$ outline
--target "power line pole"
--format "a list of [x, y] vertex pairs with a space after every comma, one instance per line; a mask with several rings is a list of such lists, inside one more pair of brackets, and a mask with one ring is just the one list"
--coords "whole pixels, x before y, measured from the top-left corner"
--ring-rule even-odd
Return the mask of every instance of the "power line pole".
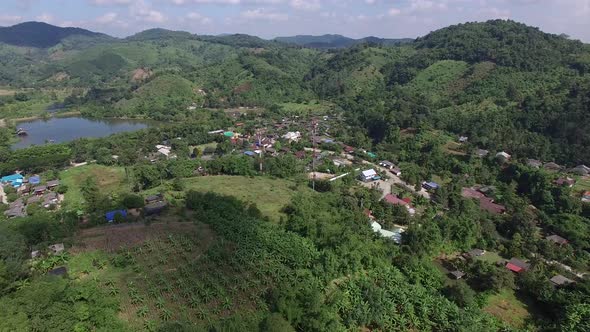
[[315, 137], [317, 124], [316, 119], [312, 118], [311, 126], [312, 126], [311, 130], [312, 150], [313, 148], [312, 159], [312, 188], [315, 192], [316, 173], [315, 169], [316, 151], [316, 142]]

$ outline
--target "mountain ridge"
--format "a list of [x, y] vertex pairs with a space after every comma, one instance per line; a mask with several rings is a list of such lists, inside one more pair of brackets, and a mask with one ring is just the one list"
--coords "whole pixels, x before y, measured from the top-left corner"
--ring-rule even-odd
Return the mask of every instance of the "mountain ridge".
[[42, 22], [31, 21], [21, 23], [7, 27], [0, 27], [0, 42], [10, 45], [24, 47], [47, 48], [57, 45], [65, 39], [75, 36], [81, 36], [91, 38], [110, 40], [117, 40], [114, 37], [101, 33], [75, 27], [60, 27]]

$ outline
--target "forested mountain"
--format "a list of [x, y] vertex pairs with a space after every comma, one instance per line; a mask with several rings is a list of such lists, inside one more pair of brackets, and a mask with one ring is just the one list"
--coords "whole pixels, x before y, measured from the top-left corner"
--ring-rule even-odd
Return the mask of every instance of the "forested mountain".
[[[50, 49], [28, 48], [1, 44], [0, 84], [24, 87], [63, 87], [92, 89], [93, 93], [83, 96], [76, 95], [68, 100], [88, 113], [153, 117], [171, 119], [185, 113], [180, 105], [191, 99], [201, 105], [211, 107], [246, 106], [271, 106], [278, 103], [321, 99], [335, 102], [345, 110], [353, 123], [365, 129], [375, 144], [386, 141], [392, 129], [427, 126], [473, 137], [472, 143], [481, 147], [509, 151], [517, 155], [570, 163], [590, 163], [589, 134], [582, 129], [589, 125], [588, 100], [590, 65], [590, 49], [588, 45], [512, 21], [496, 20], [483, 23], [466, 23], [438, 30], [407, 44], [390, 46], [383, 40], [359, 44], [342, 49], [325, 51], [286, 43], [305, 45], [320, 43], [340, 46], [355, 40], [336, 35], [288, 37], [270, 41], [247, 35], [204, 36], [160, 29], [148, 30], [125, 39], [95, 44], [75, 44], [68, 37]], [[157, 101], [158, 107], [146, 103], [142, 109], [160, 109], [152, 113], [138, 110], [137, 103], [127, 103], [142, 85], [159, 76], [171, 74], [190, 81], [196, 91], [193, 96], [155, 95], [172, 103]], [[46, 44], [56, 42], [49, 37]]]
[[368, 43], [387, 45], [397, 45], [411, 42], [414, 40], [409, 38], [395, 39], [389, 39], [374, 37], [368, 37], [359, 39], [355, 39], [335, 34], [328, 34], [319, 36], [305, 35], [300, 35], [288, 37], [278, 37], [274, 39], [280, 42], [313, 48], [324, 49], [333, 49], [350, 47], [357, 44]]
[[89, 39], [98, 39], [106, 41], [116, 39], [104, 34], [94, 32], [79, 28], [68, 27], [64, 28], [55, 26], [41, 22], [25, 22], [9, 27], [0, 27], [0, 42], [11, 45], [29, 47], [42, 48], [46, 48], [54, 46], [67, 38], [72, 36], [85, 37]]

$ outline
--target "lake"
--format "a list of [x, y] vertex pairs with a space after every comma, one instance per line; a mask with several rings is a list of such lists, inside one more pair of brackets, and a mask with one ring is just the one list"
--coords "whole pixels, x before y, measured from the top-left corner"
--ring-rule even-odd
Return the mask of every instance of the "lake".
[[116, 133], [134, 131], [148, 127], [155, 122], [136, 120], [110, 119], [92, 119], [74, 116], [76, 117], [54, 117], [47, 119], [40, 119], [29, 121], [20, 122], [16, 124], [16, 128], [22, 128], [26, 130], [28, 134], [27, 136], [21, 136], [19, 142], [12, 145], [12, 149], [19, 149], [28, 147], [32, 145], [43, 145], [50, 141], [57, 143], [68, 142], [79, 138], [88, 137], [105, 137]]

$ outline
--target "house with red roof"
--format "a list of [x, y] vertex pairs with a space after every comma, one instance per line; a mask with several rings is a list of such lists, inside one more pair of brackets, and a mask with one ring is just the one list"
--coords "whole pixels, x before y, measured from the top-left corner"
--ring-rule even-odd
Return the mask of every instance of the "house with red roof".
[[521, 260], [516, 258], [512, 258], [511, 260], [507, 262], [505, 267], [511, 271], [516, 273], [520, 273], [525, 272], [529, 269], [530, 269], [530, 264], [527, 263]]

